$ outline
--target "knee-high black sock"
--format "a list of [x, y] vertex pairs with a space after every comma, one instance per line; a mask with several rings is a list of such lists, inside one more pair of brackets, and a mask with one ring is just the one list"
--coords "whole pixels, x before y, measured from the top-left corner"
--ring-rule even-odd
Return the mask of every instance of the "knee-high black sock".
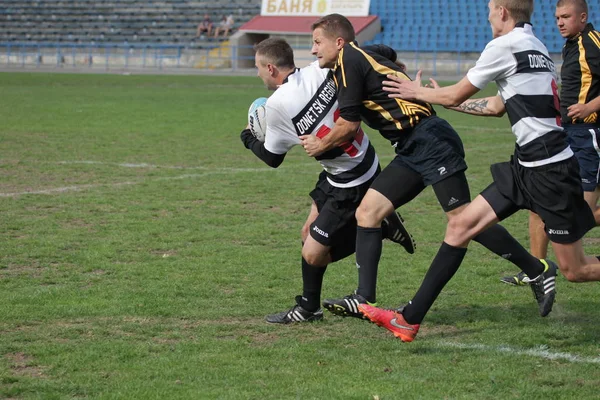
[[426, 314], [437, 298], [439, 294], [446, 284], [454, 275], [458, 269], [468, 249], [455, 247], [443, 242], [426, 275], [420, 287], [412, 300], [404, 309], [402, 313], [405, 320], [411, 324], [420, 324], [424, 318]]
[[543, 273], [545, 267], [539, 260], [531, 255], [503, 226], [496, 224], [482, 232], [473, 239], [499, 256], [508, 260], [517, 266], [531, 278], [533, 279]]
[[303, 293], [300, 306], [301, 305], [305, 310], [313, 312], [319, 308], [320, 304], [320, 298], [323, 279], [327, 266], [322, 267], [310, 265], [303, 257], [302, 259]]
[[357, 294], [361, 295], [368, 301], [372, 303], [376, 302], [376, 290], [378, 266], [382, 249], [382, 235], [381, 228], [366, 228], [357, 226], [356, 249], [356, 262], [358, 270], [358, 285]]

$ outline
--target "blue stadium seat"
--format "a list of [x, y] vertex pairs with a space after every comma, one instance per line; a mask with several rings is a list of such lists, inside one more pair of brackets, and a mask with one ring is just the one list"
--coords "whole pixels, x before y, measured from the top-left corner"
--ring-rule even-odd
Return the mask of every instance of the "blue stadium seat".
[[[371, 0], [370, 14], [380, 16], [384, 33], [375, 37], [370, 43], [382, 42], [399, 51], [446, 51], [481, 52], [487, 43], [492, 39], [489, 24], [487, 20], [488, 12], [487, 2], [470, 0]], [[545, 44], [550, 52], [556, 53], [561, 51], [564, 40], [557, 32], [554, 15], [556, 0], [536, 0], [532, 22], [536, 34]], [[590, 12], [589, 20], [596, 23], [596, 28], [600, 28], [600, 0], [588, 0]], [[392, 31], [396, 33], [393, 35], [387, 34]]]
[[[101, 41], [105, 43], [122, 43], [128, 41], [167, 43], [188, 42], [195, 41], [196, 28], [206, 12], [210, 15], [216, 26], [222, 15], [233, 14], [236, 23], [234, 29], [260, 13], [260, 0], [219, 0], [211, 2], [199, 2], [195, 0], [54, 0], [1, 0], [0, 5], [0, 41], [6, 40], [20, 42], [80, 42]], [[197, 42], [208, 42], [207, 38]]]

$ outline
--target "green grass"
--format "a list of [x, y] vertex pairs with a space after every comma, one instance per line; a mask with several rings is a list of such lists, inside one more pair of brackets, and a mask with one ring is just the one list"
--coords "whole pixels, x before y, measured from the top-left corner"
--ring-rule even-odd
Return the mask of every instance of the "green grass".
[[[239, 133], [246, 123], [246, 111], [253, 99], [268, 94], [256, 77], [54, 75], [0, 73], [0, 397], [19, 399], [400, 399], [597, 398], [600, 384], [598, 284], [571, 284], [560, 276], [557, 303], [549, 318], [540, 318], [530, 290], [501, 285], [498, 278], [517, 269], [473, 243], [462, 267], [431, 310], [415, 342], [403, 345], [386, 331], [364, 322], [327, 315], [324, 322], [297, 326], [272, 326], [264, 323], [264, 315], [290, 307], [300, 290], [300, 229], [310, 207], [309, 193], [319, 172], [319, 165], [295, 148], [278, 170], [270, 170], [241, 145]], [[445, 218], [430, 188], [401, 211], [418, 243], [417, 253], [410, 257], [397, 246], [386, 241], [380, 267], [378, 299], [382, 306], [395, 306], [412, 298], [444, 235]], [[473, 196], [490, 183], [489, 163], [507, 160], [515, 144], [507, 119], [482, 119], [438, 109], [458, 130], [465, 143]], [[354, 259], [350, 257], [328, 268], [322, 296], [335, 298], [349, 293], [357, 286]], [[527, 246], [527, 212], [518, 213], [503, 224]], [[394, 151], [377, 133], [369, 131], [384, 165], [390, 161]], [[589, 254], [600, 254], [598, 231], [591, 231], [584, 243]]]

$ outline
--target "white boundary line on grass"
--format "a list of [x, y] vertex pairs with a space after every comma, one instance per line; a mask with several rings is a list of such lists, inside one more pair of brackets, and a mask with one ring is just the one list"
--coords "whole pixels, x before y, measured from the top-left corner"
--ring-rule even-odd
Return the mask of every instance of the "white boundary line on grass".
[[[246, 168], [224, 167], [189, 166], [160, 165], [141, 163], [125, 163], [109, 162], [86, 160], [80, 161], [58, 161], [57, 164], [68, 165], [78, 164], [97, 165], [103, 165], [127, 168], [139, 168], [160, 169], [193, 170], [218, 171], [220, 172], [261, 172], [272, 171], [275, 169], [266, 167], [256, 168]], [[303, 162], [295, 164], [296, 167], [301, 166], [309, 166], [316, 165], [312, 162]], [[280, 171], [285, 170], [285, 166], [278, 170]], [[296, 169], [294, 173], [299, 173]]]
[[[134, 185], [145, 183], [149, 181], [165, 181], [195, 178], [216, 174], [224, 174], [232, 172], [268, 172], [273, 171], [273, 169], [267, 168], [221, 168], [199, 174], [186, 174], [177, 176], [169, 177], [146, 178], [138, 181], [132, 181], [94, 184], [76, 185], [45, 189], [20, 192], [6, 193], [0, 193], [0, 197], [16, 197], [24, 195], [51, 194], [86, 190], [87, 189], [101, 187], [114, 187]], [[194, 169], [207, 169], [209, 168], [198, 167]]]
[[507, 353], [511, 355], [536, 357], [551, 360], [562, 360], [574, 363], [595, 364], [600, 364], [600, 357], [583, 357], [569, 353], [559, 352], [551, 352], [544, 345], [537, 348], [527, 349], [520, 349], [507, 346], [491, 346], [479, 344], [465, 344], [453, 342], [440, 342], [436, 344], [438, 347], [471, 350], [477, 350], [485, 352], [492, 352]]
[[[213, 168], [200, 166], [194, 167], [168, 166], [162, 166], [143, 163], [138, 164], [130, 163], [113, 163], [98, 161], [61, 161], [57, 164], [87, 164], [112, 165], [120, 167], [131, 168], [182, 169], [183, 170], [207, 170], [209, 171], [201, 174], [187, 174], [171, 177], [166, 177], [150, 178], [137, 181], [132, 181], [98, 184], [76, 185], [32, 191], [9, 193], [0, 193], [0, 197], [15, 197], [23, 195], [61, 193], [65, 192], [78, 191], [99, 187], [115, 187], [133, 185], [144, 183], [148, 181], [175, 180], [203, 177], [207, 175], [234, 172], [268, 172], [274, 170], [269, 168]], [[545, 346], [529, 349], [520, 349], [507, 346], [492, 346], [480, 344], [465, 344], [445, 341], [436, 343], [437, 347], [504, 353], [520, 356], [529, 356], [553, 360], [562, 360], [574, 363], [595, 364], [600, 364], [600, 357], [583, 357], [569, 353], [559, 352], [551, 352]], [[482, 128], [488, 130], [502, 130], [497, 128]]]
[[192, 170], [202, 170], [224, 172], [255, 172], [270, 171], [270, 168], [242, 168], [224, 167], [216, 168], [200, 166], [187, 167], [181, 166], [158, 165], [143, 163], [125, 163], [107, 162], [99, 161], [83, 160], [81, 161], [60, 161], [56, 164], [70, 165], [75, 164], [98, 165], [105, 165], [129, 168], [139, 168], [162, 169]]
[[474, 127], [472, 126], [452, 125], [456, 130], [469, 130], [482, 131], [501, 132], [508, 133], [512, 133], [510, 127], [504, 128], [492, 127], [478, 126]]

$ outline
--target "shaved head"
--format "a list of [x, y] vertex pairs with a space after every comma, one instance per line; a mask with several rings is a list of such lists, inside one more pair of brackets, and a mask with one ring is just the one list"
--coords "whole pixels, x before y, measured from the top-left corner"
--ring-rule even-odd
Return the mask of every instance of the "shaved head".
[[558, 0], [556, 7], [574, 6], [576, 12], [581, 13], [588, 13], [588, 6], [586, 0]]

